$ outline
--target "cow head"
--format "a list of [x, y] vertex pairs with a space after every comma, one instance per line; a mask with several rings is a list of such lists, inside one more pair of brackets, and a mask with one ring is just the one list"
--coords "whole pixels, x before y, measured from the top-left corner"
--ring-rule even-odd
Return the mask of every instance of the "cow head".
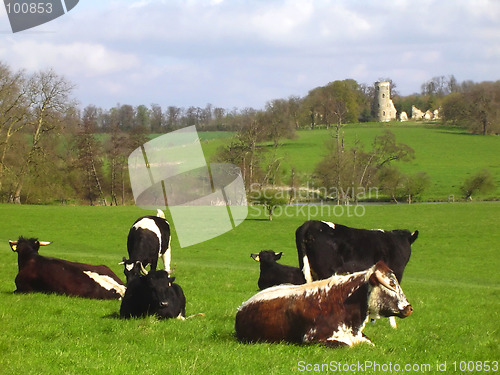
[[147, 285], [151, 292], [152, 299], [151, 303], [152, 309], [160, 318], [176, 318], [179, 314], [181, 309], [179, 297], [173, 285], [172, 285], [176, 277], [169, 277], [168, 272], [161, 270], [163, 271], [157, 271], [151, 272], [147, 275], [145, 277], [147, 281]]
[[251, 254], [251, 256], [255, 261], [260, 262], [274, 262], [280, 259], [283, 254], [282, 252], [277, 253], [271, 250], [264, 250], [257, 254], [255, 253]]
[[30, 251], [38, 253], [39, 247], [42, 246], [46, 246], [52, 243], [53, 242], [41, 241], [37, 241], [39, 240], [34, 238], [28, 239], [26, 239], [22, 237], [21, 237], [16, 241], [9, 240], [9, 244], [12, 250], [12, 251], [20, 253], [26, 251]]
[[128, 283], [135, 278], [139, 278], [142, 274], [147, 275], [148, 273], [145, 269], [140, 261], [137, 261], [127, 260], [124, 256], [122, 262], [118, 263], [121, 265], [124, 265], [124, 273], [126, 277]]
[[372, 318], [396, 316], [404, 318], [410, 315], [413, 311], [412, 307], [407, 300], [394, 274], [383, 261], [380, 261], [370, 269], [369, 282], [372, 288], [369, 295], [368, 304], [369, 313]]

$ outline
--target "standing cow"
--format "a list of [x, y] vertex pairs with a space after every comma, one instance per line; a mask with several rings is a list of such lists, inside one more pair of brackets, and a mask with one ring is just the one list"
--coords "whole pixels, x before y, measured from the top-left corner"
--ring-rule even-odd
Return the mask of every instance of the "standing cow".
[[130, 262], [140, 261], [145, 268], [149, 263], [151, 271], [156, 271], [158, 259], [161, 255], [164, 265], [164, 270], [170, 274], [171, 250], [170, 246], [171, 242], [170, 227], [168, 222], [165, 218], [163, 211], [157, 209], [157, 216], [147, 216], [137, 219], [129, 231], [127, 242], [127, 248]]
[[[407, 230], [398, 230], [386, 231], [379, 229], [375, 230], [357, 229], [330, 222], [320, 221], [307, 221], [296, 230], [296, 242], [299, 264], [305, 278], [308, 282], [327, 278], [334, 274], [348, 273], [364, 270], [382, 260], [392, 269], [399, 283], [401, 283], [403, 272], [410, 258], [411, 252], [411, 244], [418, 238], [418, 230], [412, 233]], [[390, 319], [391, 326], [396, 327], [395, 319]]]
[[410, 315], [413, 311], [391, 270], [381, 261], [367, 270], [348, 275], [332, 276], [327, 279], [301, 285], [281, 285], [263, 290], [242, 304], [236, 313], [235, 328], [237, 338], [244, 342], [264, 341], [268, 342], [319, 343], [334, 347], [339, 346], [350, 346], [360, 343], [372, 343], [362, 332], [367, 321], [372, 318], [396, 316], [404, 318]]
[[12, 250], [18, 253], [18, 273], [15, 279], [16, 287], [16, 293], [38, 292], [53, 293], [99, 299], [120, 299], [125, 293], [125, 287], [122, 282], [112, 270], [103, 265], [97, 266], [38, 255], [39, 248], [50, 244], [50, 242], [39, 241], [33, 238], [27, 239], [21, 237], [16, 241], [9, 241]]
[[308, 283], [314, 280], [327, 278], [334, 274], [360, 271], [369, 267], [382, 260], [393, 270], [399, 283], [401, 281], [404, 269], [410, 258], [411, 252], [411, 244], [418, 238], [418, 230], [412, 233], [407, 230], [398, 230], [386, 231], [379, 229], [375, 230], [357, 229], [334, 223], [321, 221], [307, 221], [296, 230], [296, 242], [299, 264]]

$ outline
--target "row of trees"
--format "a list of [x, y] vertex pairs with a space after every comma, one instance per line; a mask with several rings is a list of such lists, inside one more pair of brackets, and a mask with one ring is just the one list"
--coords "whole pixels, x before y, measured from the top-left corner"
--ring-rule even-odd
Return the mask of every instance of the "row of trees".
[[[14, 71], [7, 65], [0, 63], [0, 200], [17, 203], [59, 200], [87, 201], [91, 204], [118, 204], [132, 201], [126, 165], [128, 154], [147, 140], [146, 134], [167, 132], [190, 125], [196, 125], [199, 130], [228, 130], [237, 133], [228, 146], [217, 154], [218, 160], [240, 165], [248, 185], [257, 182], [263, 186], [280, 183], [280, 170], [282, 162], [277, 151], [285, 138], [293, 138], [297, 129], [303, 128], [332, 127], [335, 140], [331, 153], [314, 173], [317, 183], [345, 190], [346, 186], [365, 187], [375, 184], [382, 186], [382, 170], [389, 166], [392, 160], [411, 158], [411, 151], [396, 142], [389, 133], [374, 141], [370, 150], [359, 144], [351, 149], [344, 149], [341, 130], [344, 123], [373, 120], [374, 85], [359, 84], [351, 79], [336, 81], [313, 89], [304, 97], [295, 96], [268, 101], [262, 110], [248, 108], [227, 110], [208, 104], [203, 108], [196, 107], [182, 108], [170, 106], [163, 110], [159, 104], [148, 106], [118, 105], [108, 110], [91, 105], [81, 110], [72, 95], [74, 85], [51, 70], [28, 74], [23, 71]], [[425, 110], [426, 106], [441, 107], [445, 122], [461, 126], [470, 126], [472, 131], [484, 134], [498, 132], [499, 114], [500, 83], [459, 83], [451, 76], [434, 78], [422, 86], [422, 93], [412, 97], [421, 101], [420, 108]], [[392, 94], [397, 108], [405, 109], [413, 99], [399, 96], [392, 82]], [[387, 181], [397, 174], [385, 169], [386, 191], [390, 191]], [[408, 180], [413, 176], [399, 176], [399, 181]], [[332, 169], [334, 173], [327, 176], [322, 172]], [[262, 141], [269, 141], [270, 146], [262, 147]], [[299, 180], [292, 177], [291, 185], [297, 184]], [[389, 193], [395, 200], [399, 193]]]

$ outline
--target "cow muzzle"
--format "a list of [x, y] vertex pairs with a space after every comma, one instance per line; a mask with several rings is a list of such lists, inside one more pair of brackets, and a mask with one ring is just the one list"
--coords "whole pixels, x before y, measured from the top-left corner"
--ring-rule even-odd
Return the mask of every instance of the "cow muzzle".
[[411, 305], [407, 305], [406, 307], [401, 310], [399, 315], [402, 319], [403, 318], [407, 317], [412, 314], [413, 310], [412, 306]]

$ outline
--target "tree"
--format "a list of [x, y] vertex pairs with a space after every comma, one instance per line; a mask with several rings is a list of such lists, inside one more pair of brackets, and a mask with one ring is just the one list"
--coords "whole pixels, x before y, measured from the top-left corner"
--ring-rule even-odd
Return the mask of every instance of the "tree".
[[286, 193], [280, 190], [271, 189], [267, 189], [263, 188], [265, 189], [252, 190], [249, 196], [249, 199], [252, 204], [258, 204], [263, 205], [267, 212], [269, 221], [272, 221], [274, 212], [277, 207], [283, 205], [287, 204], [289, 202], [289, 198]]
[[451, 94], [444, 99], [442, 109], [443, 118], [445, 122], [449, 122], [465, 128], [474, 133], [483, 135], [500, 133], [500, 81], [495, 82], [483, 82], [479, 84], [473, 84], [461, 85], [466, 88], [461, 92]]
[[376, 177], [378, 171], [382, 168], [388, 167], [390, 163], [397, 160], [402, 161], [408, 161], [414, 158], [414, 152], [412, 148], [404, 144], [396, 142], [395, 135], [387, 129], [383, 134], [375, 137], [370, 151], [365, 151], [364, 147], [360, 142], [356, 142], [355, 146], [349, 149], [342, 149], [339, 153], [337, 144], [334, 150], [321, 161], [316, 168], [315, 174], [323, 188], [331, 192], [335, 192], [336, 198], [338, 204], [342, 200], [357, 200], [360, 189], [366, 192], [371, 187], [375, 186], [377, 182]]
[[127, 155], [131, 152], [130, 141], [128, 137], [124, 133], [120, 132], [119, 126], [116, 124], [112, 128], [111, 136], [105, 145], [106, 154], [108, 158], [109, 163], [110, 185], [111, 205], [118, 205], [118, 193], [121, 192], [121, 204], [125, 204], [125, 185], [127, 161]]
[[403, 195], [407, 197], [407, 202], [410, 204], [421, 194], [430, 186], [430, 176], [425, 172], [418, 172], [412, 175], [404, 175], [403, 179], [402, 190]]
[[2, 186], [6, 170], [8, 169], [6, 162], [7, 153], [12, 149], [12, 140], [15, 134], [21, 130], [27, 124], [28, 106], [27, 97], [25, 89], [25, 75], [21, 72], [13, 72], [4, 64], [0, 63], [0, 194], [2, 191]]
[[95, 139], [96, 119], [96, 108], [93, 106], [89, 106], [84, 109], [82, 121], [81, 129], [76, 136], [76, 148], [78, 156], [76, 163], [76, 167], [80, 169], [84, 173], [83, 183], [86, 198], [89, 200], [90, 205], [94, 205], [95, 200], [99, 198], [103, 205], [108, 205], [103, 192], [102, 181], [103, 180], [101, 151], [99, 142]]
[[460, 189], [464, 196], [465, 200], [472, 200], [472, 195], [477, 193], [484, 194], [494, 190], [495, 188], [495, 183], [492, 175], [489, 170], [485, 169], [473, 175], [465, 180]]
[[261, 117], [261, 121], [266, 122], [263, 125], [263, 129], [266, 134], [266, 137], [272, 141], [275, 149], [279, 146], [279, 141], [284, 138], [293, 138], [295, 135], [295, 125], [293, 118], [290, 114], [289, 101], [282, 99], [276, 99], [266, 103], [265, 110]]
[[55, 131], [63, 125], [61, 120], [62, 116], [72, 104], [69, 96], [73, 88], [71, 84], [62, 77], [58, 76], [53, 70], [36, 73], [26, 82], [26, 91], [28, 107], [28, 119], [27, 126], [32, 130], [32, 142], [20, 170], [17, 174], [18, 180], [11, 199], [12, 202], [21, 204], [21, 192], [23, 188], [26, 177], [31, 167], [36, 165], [37, 157], [45, 152], [41, 145], [41, 140], [50, 132]]

